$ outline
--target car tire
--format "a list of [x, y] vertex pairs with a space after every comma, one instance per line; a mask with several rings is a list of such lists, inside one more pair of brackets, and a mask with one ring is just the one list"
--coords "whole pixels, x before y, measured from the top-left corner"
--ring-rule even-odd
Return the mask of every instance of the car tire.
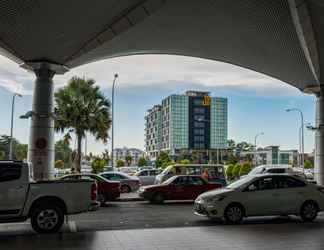
[[63, 210], [60, 206], [53, 204], [40, 204], [31, 211], [31, 223], [32, 227], [36, 232], [41, 233], [53, 233], [58, 232], [61, 228], [64, 222], [64, 214]]
[[131, 192], [131, 188], [127, 185], [122, 185], [120, 189], [121, 191], [121, 193], [130, 193]]
[[244, 214], [244, 208], [239, 204], [230, 204], [225, 210], [224, 215], [225, 221], [230, 224], [239, 224], [243, 220]]
[[98, 200], [100, 204], [101, 207], [104, 207], [106, 203], [107, 199], [106, 198], [103, 194], [99, 194], [98, 196]]
[[163, 204], [165, 199], [163, 194], [159, 192], [160, 193], [156, 193], [154, 194], [152, 199], [151, 202], [155, 204]]
[[300, 216], [303, 221], [308, 222], [314, 221], [316, 219], [318, 212], [318, 206], [316, 202], [312, 201], [306, 201], [302, 206], [300, 212]]

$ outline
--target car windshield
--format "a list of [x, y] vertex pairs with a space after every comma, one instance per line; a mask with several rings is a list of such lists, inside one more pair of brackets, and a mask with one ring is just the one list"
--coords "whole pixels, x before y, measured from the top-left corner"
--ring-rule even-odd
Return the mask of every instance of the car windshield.
[[226, 187], [226, 188], [231, 189], [235, 189], [239, 188], [243, 185], [251, 181], [254, 177], [252, 176], [247, 176], [246, 178], [240, 179], [232, 183], [227, 186]]
[[261, 173], [266, 169], [262, 166], [260, 166], [255, 168], [248, 174], [251, 175], [261, 174]]
[[178, 179], [178, 176], [174, 176], [170, 178], [163, 182], [162, 184], [169, 184], [173, 182], [177, 177]]
[[160, 173], [163, 175], [167, 174], [168, 173], [169, 173], [172, 168], [172, 166], [170, 166], [166, 168]]

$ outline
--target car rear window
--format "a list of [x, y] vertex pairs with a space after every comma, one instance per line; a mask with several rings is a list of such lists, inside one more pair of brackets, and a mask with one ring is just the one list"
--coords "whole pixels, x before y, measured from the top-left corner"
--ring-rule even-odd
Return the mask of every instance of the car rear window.
[[9, 165], [7, 166], [1, 166], [0, 169], [0, 182], [11, 181], [18, 179], [21, 177], [21, 166], [17, 165]]

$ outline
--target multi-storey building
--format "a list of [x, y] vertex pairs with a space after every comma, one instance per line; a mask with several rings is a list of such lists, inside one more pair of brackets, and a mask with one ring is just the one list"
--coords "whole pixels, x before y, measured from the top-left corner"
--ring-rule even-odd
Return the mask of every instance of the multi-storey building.
[[137, 165], [138, 161], [140, 157], [144, 156], [144, 152], [142, 150], [135, 148], [130, 148], [125, 147], [121, 148], [115, 148], [113, 152], [114, 156], [114, 161], [122, 160], [125, 161], [127, 156], [131, 156], [132, 160], [130, 164], [131, 165]]
[[296, 150], [281, 150], [280, 151], [279, 146], [269, 146], [262, 149], [258, 149], [257, 151], [253, 152], [254, 151], [242, 152], [240, 153], [240, 157], [244, 159], [248, 158], [252, 160], [253, 158], [256, 163], [256, 165], [273, 164], [289, 164], [293, 166], [297, 166], [298, 164], [298, 151]]
[[156, 105], [148, 111], [146, 118], [146, 151], [150, 159], [154, 160], [160, 151], [165, 151], [173, 156], [177, 156], [182, 152], [197, 151], [204, 152], [227, 148], [227, 99], [218, 97], [210, 97], [209, 92], [188, 91], [183, 95], [171, 95], [162, 100], [162, 105]]
[[160, 105], [155, 105], [154, 107], [148, 110], [148, 114], [145, 117], [145, 124], [146, 122], [145, 131], [145, 148], [147, 153], [150, 158], [156, 158], [160, 149], [161, 149], [162, 135], [162, 106]]

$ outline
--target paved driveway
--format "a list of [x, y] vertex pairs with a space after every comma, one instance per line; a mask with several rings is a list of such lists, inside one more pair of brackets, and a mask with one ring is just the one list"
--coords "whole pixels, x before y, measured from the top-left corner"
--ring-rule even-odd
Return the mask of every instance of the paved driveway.
[[76, 250], [93, 249], [97, 250], [110, 249], [169, 249], [219, 249], [223, 250], [236, 249], [258, 250], [267, 249], [275, 250], [288, 249], [298, 250], [303, 249], [324, 249], [324, 216], [322, 215], [313, 223], [303, 223], [296, 217], [278, 217], [254, 218], [247, 220], [241, 225], [226, 225], [221, 222], [212, 222], [204, 218], [197, 217], [192, 215], [192, 203], [174, 203], [162, 205], [152, 205], [145, 202], [121, 202], [112, 204], [96, 212], [71, 216], [69, 223], [65, 225], [62, 233], [51, 235], [36, 235], [31, 229], [28, 223], [21, 223], [0, 225], [0, 249], [9, 250], [31, 249], [36, 250], [40, 249], [53, 250]]

